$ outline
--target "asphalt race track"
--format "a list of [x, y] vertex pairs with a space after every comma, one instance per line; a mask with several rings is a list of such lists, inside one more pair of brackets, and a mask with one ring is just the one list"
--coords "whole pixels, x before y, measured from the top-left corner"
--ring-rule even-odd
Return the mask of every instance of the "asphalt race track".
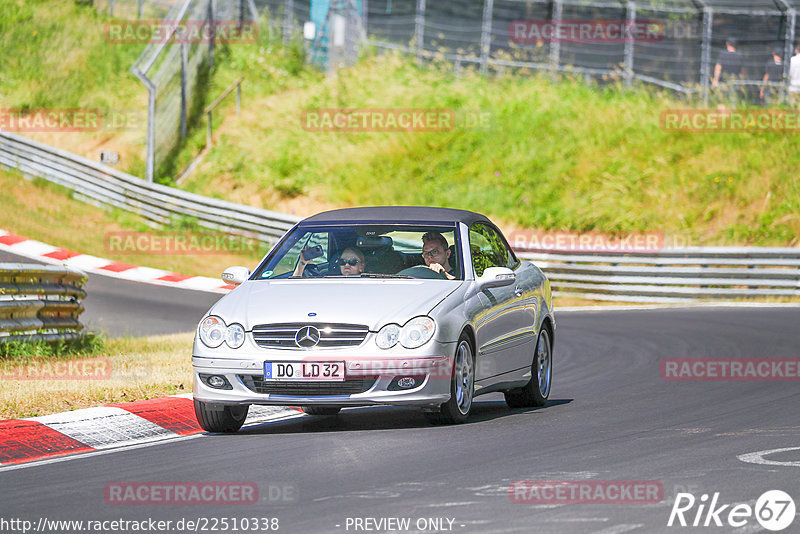
[[[191, 332], [196, 328], [203, 315], [223, 294], [209, 293], [128, 281], [96, 274], [90, 274], [84, 287], [88, 296], [82, 301], [86, 311], [79, 318], [86, 328], [91, 331], [102, 332], [113, 337], [125, 335], [139, 336]], [[0, 262], [39, 263], [27, 258], [0, 250]]]
[[[0, 469], [0, 516], [31, 520], [172, 520], [209, 518], [198, 530], [224, 518], [278, 518], [279, 533], [387, 532], [369, 519], [410, 518], [409, 528], [392, 532], [524, 533], [723, 532], [766, 532], [753, 517], [744, 517], [745, 525], [736, 529], [727, 524], [733, 504], [753, 506], [765, 490], [784, 490], [800, 505], [800, 389], [797, 381], [679, 382], [662, 380], [659, 362], [664, 358], [797, 358], [800, 352], [800, 308], [703, 308], [636, 311], [562, 313], [558, 317], [553, 388], [548, 407], [508, 410], [499, 395], [479, 397], [469, 423], [457, 426], [431, 426], [416, 410], [382, 407], [344, 410], [338, 418], [305, 416], [248, 428], [235, 435], [207, 435], [47, 463]], [[167, 482], [186, 481], [253, 482], [260, 487], [258, 505], [118, 505], [105, 502], [104, 486], [119, 481]], [[620, 503], [513, 503], [509, 496], [509, 484], [523, 480], [653, 481], [664, 487], [661, 502], [650, 504]], [[666, 526], [677, 492], [692, 492], [698, 503], [684, 514], [691, 526], [703, 496], [719, 493], [717, 506], [730, 505], [718, 516], [725, 526], [694, 527]], [[762, 455], [762, 463], [746, 463], [737, 457], [748, 453], [788, 448], [795, 450]], [[786, 532], [800, 532], [800, 519], [796, 518]], [[444, 528], [431, 528], [428, 518], [443, 521]], [[707, 520], [704, 508], [698, 524]]]

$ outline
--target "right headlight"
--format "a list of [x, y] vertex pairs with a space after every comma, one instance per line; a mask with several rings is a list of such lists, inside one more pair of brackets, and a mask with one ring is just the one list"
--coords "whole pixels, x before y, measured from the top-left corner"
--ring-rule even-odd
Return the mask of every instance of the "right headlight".
[[199, 330], [199, 336], [202, 343], [211, 348], [217, 348], [225, 341], [226, 333], [226, 326], [224, 322], [221, 318], [214, 316], [208, 316], [200, 323]]

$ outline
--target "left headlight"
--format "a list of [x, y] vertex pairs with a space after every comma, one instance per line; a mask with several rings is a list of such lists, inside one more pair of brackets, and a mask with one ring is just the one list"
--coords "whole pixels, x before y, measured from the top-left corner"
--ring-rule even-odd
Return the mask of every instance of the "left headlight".
[[399, 342], [404, 347], [410, 349], [418, 348], [428, 342], [433, 336], [436, 326], [434, 320], [426, 316], [422, 316], [411, 319], [401, 328], [395, 324], [389, 324], [380, 329], [376, 337], [376, 344], [383, 349], [387, 349], [392, 347]]
[[217, 348], [224, 342], [231, 348], [235, 349], [241, 347], [244, 342], [245, 336], [245, 330], [240, 324], [234, 323], [229, 326], [219, 317], [215, 316], [208, 316], [200, 323], [199, 330], [199, 336], [202, 343], [211, 348]]

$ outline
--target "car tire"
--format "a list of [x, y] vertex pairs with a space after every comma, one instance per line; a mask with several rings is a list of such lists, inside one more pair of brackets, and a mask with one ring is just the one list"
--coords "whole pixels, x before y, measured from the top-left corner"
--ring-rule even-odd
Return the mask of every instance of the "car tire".
[[539, 335], [532, 365], [532, 378], [526, 386], [505, 392], [505, 400], [510, 408], [540, 407], [546, 405], [550, 392], [552, 381], [552, 345], [548, 328], [542, 328]]
[[234, 433], [238, 431], [245, 421], [249, 410], [249, 405], [240, 405], [226, 406], [221, 410], [213, 410], [209, 409], [208, 404], [194, 399], [195, 414], [201, 427], [208, 432], [223, 433]]
[[441, 405], [439, 412], [425, 412], [426, 417], [434, 424], [457, 424], [464, 423], [468, 418], [471, 410], [474, 393], [475, 363], [474, 353], [469, 338], [463, 333], [455, 350], [450, 383], [450, 399], [445, 403]]
[[342, 407], [330, 406], [303, 406], [302, 409], [304, 413], [311, 415], [326, 416], [330, 416], [337, 415], [340, 411]]

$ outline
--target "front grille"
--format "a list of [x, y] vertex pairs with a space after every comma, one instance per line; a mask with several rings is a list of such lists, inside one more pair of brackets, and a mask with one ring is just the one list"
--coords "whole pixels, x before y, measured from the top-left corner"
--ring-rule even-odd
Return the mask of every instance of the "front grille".
[[255, 325], [252, 330], [255, 342], [261, 347], [274, 348], [298, 348], [295, 339], [298, 331], [303, 327], [312, 326], [319, 330], [320, 339], [315, 348], [348, 347], [361, 345], [370, 330], [365, 325], [320, 323], [286, 323], [284, 324], [277, 324]]
[[271, 394], [293, 396], [312, 396], [347, 395], [363, 393], [369, 390], [376, 383], [377, 377], [367, 377], [336, 382], [268, 382], [264, 381], [263, 375], [237, 375], [243, 384], [252, 391], [261, 394]]

